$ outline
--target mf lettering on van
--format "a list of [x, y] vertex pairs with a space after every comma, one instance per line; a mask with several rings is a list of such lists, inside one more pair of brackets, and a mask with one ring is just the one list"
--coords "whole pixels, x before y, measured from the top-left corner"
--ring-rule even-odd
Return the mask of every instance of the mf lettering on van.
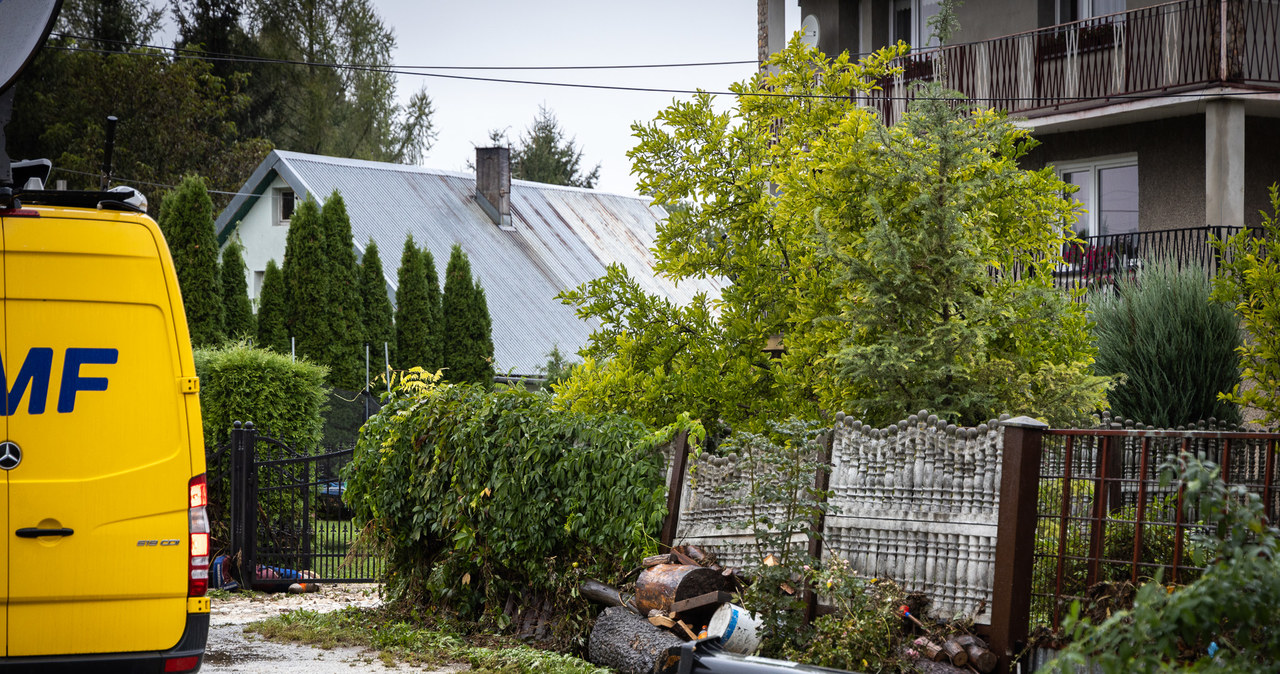
[[[17, 412], [24, 396], [28, 397], [27, 414], [38, 415], [45, 413], [49, 395], [54, 355], [54, 349], [46, 347], [33, 347], [27, 353], [15, 377], [11, 379], [0, 363], [0, 381], [5, 395], [0, 416], [9, 416]], [[118, 348], [67, 348], [63, 356], [63, 367], [57, 395], [56, 412], [64, 414], [74, 412], [78, 392], [107, 391], [109, 378], [100, 376], [81, 376], [81, 367], [87, 365], [115, 365], [118, 360]]]

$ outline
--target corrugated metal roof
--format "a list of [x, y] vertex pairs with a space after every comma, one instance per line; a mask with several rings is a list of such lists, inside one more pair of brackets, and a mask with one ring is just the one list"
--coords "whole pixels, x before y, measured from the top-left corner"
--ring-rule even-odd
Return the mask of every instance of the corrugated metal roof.
[[[584, 189], [513, 180], [511, 194], [513, 232], [499, 229], [476, 201], [474, 175], [402, 165], [275, 151], [246, 183], [244, 192], [262, 193], [272, 172], [280, 174], [299, 193], [326, 199], [336, 188], [346, 202], [356, 247], [361, 252], [370, 238], [376, 242], [392, 287], [406, 235], [430, 249], [442, 279], [453, 243], [461, 245], [486, 292], [492, 321], [496, 371], [530, 375], [545, 365], [549, 351], [556, 346], [565, 354], [577, 352], [596, 326], [575, 317], [573, 309], [555, 300], [555, 294], [604, 275], [606, 264], [620, 262], [643, 289], [684, 305], [699, 292], [718, 295], [720, 285], [714, 280], [690, 280], [677, 284], [654, 273], [651, 249], [655, 239], [657, 221], [666, 214], [645, 200]], [[225, 239], [233, 225], [248, 209], [257, 196], [241, 195], [217, 219], [221, 239]]]

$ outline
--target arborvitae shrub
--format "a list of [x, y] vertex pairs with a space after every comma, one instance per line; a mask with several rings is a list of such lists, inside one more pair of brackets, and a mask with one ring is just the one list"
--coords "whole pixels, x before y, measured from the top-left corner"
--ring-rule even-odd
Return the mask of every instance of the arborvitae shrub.
[[177, 188], [165, 197], [161, 204], [158, 223], [162, 229], [172, 255], [181, 292], [193, 346], [209, 346], [219, 344], [225, 337], [225, 321], [219, 270], [218, 247], [214, 230], [212, 203], [202, 179], [196, 176], [187, 176]]
[[[384, 363], [384, 343], [390, 353], [390, 362], [395, 363], [395, 334], [393, 320], [393, 311], [387, 290], [385, 277], [377, 246], [372, 239], [367, 244], [361, 265], [361, 300], [363, 333], [371, 351], [371, 362], [378, 364]], [[380, 364], [375, 370], [382, 371]]]
[[1241, 380], [1237, 350], [1243, 337], [1231, 306], [1210, 300], [1210, 283], [1203, 268], [1192, 264], [1179, 269], [1169, 261], [1148, 265], [1135, 278], [1122, 280], [1111, 291], [1097, 291], [1090, 299], [1096, 323], [1097, 370], [1100, 375], [1124, 374], [1126, 379], [1108, 395], [1113, 414], [1166, 429], [1212, 418], [1238, 424], [1241, 418], [1238, 406], [1217, 399], [1220, 392], [1229, 392]]
[[491, 344], [489, 340], [489, 319], [484, 299], [472, 277], [468, 258], [458, 245], [454, 245], [447, 268], [443, 300], [444, 350], [445, 376], [448, 381], [490, 385], [492, 381]]
[[329, 301], [328, 312], [332, 321], [327, 362], [330, 369], [330, 383], [335, 387], [350, 390], [362, 389], [364, 384], [363, 357], [363, 328], [361, 324], [358, 278], [349, 217], [342, 196], [335, 190], [323, 206], [322, 216], [325, 232], [326, 257], [329, 264]]
[[398, 275], [395, 319], [397, 366], [400, 370], [417, 366], [427, 368], [434, 360], [430, 350], [430, 330], [431, 310], [423, 265], [424, 258], [411, 237], [406, 240]]
[[237, 241], [233, 240], [224, 249], [222, 258], [221, 275], [226, 324], [226, 333], [233, 340], [255, 335], [256, 327], [251, 302], [249, 298], [243, 258], [243, 246]]
[[281, 354], [289, 354], [291, 350], [289, 334], [286, 324], [287, 314], [283, 274], [273, 258], [267, 263], [259, 296], [259, 304], [257, 318], [257, 343], [260, 347], [270, 349]]
[[290, 220], [283, 269], [288, 329], [295, 342], [297, 355], [317, 363], [326, 363], [332, 339], [333, 319], [330, 300], [330, 271], [320, 207], [309, 198], [297, 206]]
[[424, 275], [426, 282], [427, 299], [431, 312], [428, 324], [428, 355], [430, 359], [429, 364], [424, 364], [424, 368], [430, 371], [435, 371], [445, 366], [444, 358], [443, 319], [442, 299], [439, 278], [433, 255], [425, 244], [422, 249]]

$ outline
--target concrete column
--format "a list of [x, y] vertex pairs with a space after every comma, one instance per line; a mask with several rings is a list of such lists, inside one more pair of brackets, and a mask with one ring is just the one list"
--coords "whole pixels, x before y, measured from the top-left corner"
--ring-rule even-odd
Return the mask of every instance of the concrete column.
[[1211, 100], [1207, 105], [1205, 115], [1205, 154], [1206, 224], [1210, 226], [1244, 226], [1245, 144], [1245, 105], [1243, 100]]

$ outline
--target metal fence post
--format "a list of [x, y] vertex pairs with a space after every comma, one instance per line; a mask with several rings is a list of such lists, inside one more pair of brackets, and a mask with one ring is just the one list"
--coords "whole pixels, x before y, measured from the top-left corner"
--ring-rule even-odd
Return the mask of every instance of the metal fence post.
[[682, 431], [675, 440], [674, 459], [669, 480], [667, 507], [667, 514], [664, 520], [659, 539], [659, 553], [665, 553], [670, 551], [676, 535], [689, 450], [688, 431]]
[[246, 585], [246, 589], [251, 589], [256, 580], [257, 524], [258, 479], [255, 456], [257, 431], [252, 422], [245, 422], [243, 434], [243, 473], [244, 489], [242, 523], [244, 527], [244, 545], [241, 564], [242, 583]]
[[999, 660], [998, 673], [1010, 672], [1010, 661], [1025, 648], [1028, 631], [1034, 557], [1038, 488], [1043, 436], [1048, 426], [1032, 418], [1021, 416], [1003, 422], [1004, 444], [1002, 458], [994, 574], [990, 643]]
[[244, 501], [247, 488], [245, 481], [244, 454], [245, 432], [240, 421], [235, 421], [231, 432], [229, 493], [230, 543], [229, 558], [238, 566], [243, 558], [245, 542], [245, 519], [246, 505]]

